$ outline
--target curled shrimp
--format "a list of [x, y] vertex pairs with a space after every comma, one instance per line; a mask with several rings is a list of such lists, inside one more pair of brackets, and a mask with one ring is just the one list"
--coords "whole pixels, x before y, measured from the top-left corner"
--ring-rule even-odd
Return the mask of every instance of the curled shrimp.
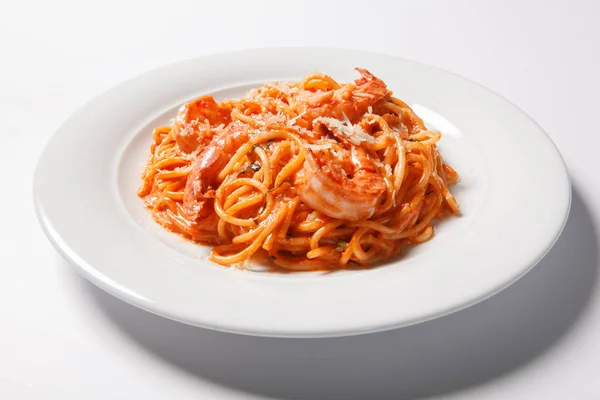
[[217, 177], [219, 173], [239, 147], [248, 140], [249, 136], [248, 126], [238, 121], [232, 123], [224, 130], [212, 137], [209, 144], [204, 147], [192, 164], [192, 169], [188, 177], [184, 191], [184, 212], [187, 219], [192, 221], [204, 215], [207, 210], [206, 206], [214, 196], [217, 184]]
[[321, 125], [327, 128], [345, 147], [349, 147], [350, 151], [323, 149], [315, 151], [309, 149], [303, 167], [297, 174], [295, 183], [298, 191], [298, 195], [304, 203], [316, 210], [330, 217], [352, 221], [367, 219], [374, 215], [386, 189], [386, 184], [375, 163], [369, 156], [363, 147], [353, 144], [346, 131], [347, 127], [339, 124], [334, 118], [323, 118], [315, 121], [315, 125]]
[[[331, 117], [341, 120], [347, 117], [352, 123], [366, 113], [369, 107], [381, 100], [391, 93], [384, 82], [365, 69], [355, 68], [361, 74], [361, 78], [341, 86], [333, 90], [312, 92], [310, 91], [304, 91], [296, 96], [296, 101], [303, 113], [302, 118], [309, 126], [315, 118], [322, 117]], [[332, 79], [325, 76], [324, 78]]]
[[232, 109], [225, 103], [217, 103], [212, 96], [202, 96], [191, 101], [181, 106], [173, 123], [172, 130], [172, 134], [180, 148], [187, 153], [191, 153], [197, 150], [201, 145], [205, 145], [209, 143], [213, 135], [211, 128], [222, 124], [227, 125], [231, 120], [230, 114]]
[[299, 197], [306, 204], [325, 215], [335, 218], [353, 221], [367, 219], [374, 215], [386, 189], [385, 181], [377, 171], [374, 163], [361, 147], [352, 146], [350, 162], [343, 169], [329, 163], [326, 157], [317, 156], [326, 152], [308, 150], [302, 170], [297, 173], [295, 182]]

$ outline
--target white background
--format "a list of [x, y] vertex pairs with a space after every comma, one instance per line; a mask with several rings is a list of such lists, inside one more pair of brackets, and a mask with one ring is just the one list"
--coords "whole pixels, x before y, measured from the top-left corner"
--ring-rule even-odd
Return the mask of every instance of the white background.
[[[141, 2], [2, 2], [0, 8], [0, 115], [4, 127], [0, 131], [2, 190], [0, 198], [0, 399], [111, 399], [115, 398], [172, 399], [363, 399], [427, 397], [458, 399], [600, 399], [600, 295], [598, 286], [600, 206], [600, 2], [594, 1], [390, 1], [330, 2], [323, 1], [165, 2], [158, 7]], [[553, 250], [532, 272], [504, 292], [470, 309], [420, 325], [379, 334], [337, 339], [309, 340], [253, 338], [192, 328], [140, 311], [98, 290], [75, 273], [73, 268], [61, 259], [43, 235], [33, 213], [31, 190], [34, 165], [46, 141], [65, 119], [91, 98], [128, 78], [173, 61], [228, 50], [274, 45], [316, 45], [351, 48], [394, 54], [442, 67], [478, 82], [503, 95], [533, 117], [553, 139], [566, 159], [573, 182], [573, 209], [564, 232]]]

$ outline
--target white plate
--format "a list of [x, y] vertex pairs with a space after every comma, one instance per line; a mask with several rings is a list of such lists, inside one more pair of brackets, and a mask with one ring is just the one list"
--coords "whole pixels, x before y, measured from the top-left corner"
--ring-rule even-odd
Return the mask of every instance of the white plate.
[[[179, 62], [136, 77], [97, 97], [65, 122], [48, 143], [37, 167], [34, 185], [35, 206], [43, 229], [61, 254], [76, 265], [87, 278], [110, 293], [141, 308], [186, 323], [219, 330], [257, 335], [291, 337], [318, 337], [357, 334], [404, 326], [436, 317], [467, 307], [505, 288], [532, 268], [555, 242], [565, 222], [570, 204], [570, 185], [566, 169], [557, 149], [539, 126], [515, 106], [489, 90], [443, 70], [391, 56], [344, 50], [301, 48], [278, 48], [241, 51]], [[271, 274], [223, 268], [206, 260], [209, 249], [189, 243], [155, 225], [135, 193], [140, 183], [139, 177], [148, 156], [152, 127], [167, 123], [181, 103], [207, 92], [218, 98], [241, 96], [250, 88], [266, 81], [299, 79], [311, 72], [322, 71], [343, 82], [356, 78], [355, 66], [365, 67], [386, 81], [395, 94], [406, 101], [431, 125], [445, 134], [440, 144], [442, 155], [458, 172], [462, 180], [452, 189], [461, 205], [462, 216], [439, 223], [435, 237], [403, 257], [371, 270], [334, 273]]]

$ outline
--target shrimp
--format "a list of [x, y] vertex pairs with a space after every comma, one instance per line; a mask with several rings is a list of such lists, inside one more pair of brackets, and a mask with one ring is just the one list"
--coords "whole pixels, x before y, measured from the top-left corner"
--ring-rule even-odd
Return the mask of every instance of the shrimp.
[[[385, 181], [377, 172], [375, 164], [368, 156], [362, 147], [352, 146], [350, 160], [342, 161], [343, 166], [331, 161], [330, 152], [308, 150], [303, 168], [296, 175], [295, 184], [299, 198], [310, 207], [330, 217], [352, 221], [367, 219], [374, 215], [386, 189]], [[316, 153], [321, 153], [323, 157], [318, 157]]]
[[226, 129], [212, 137], [209, 144], [205, 146], [192, 165], [192, 169], [188, 177], [184, 191], [184, 212], [187, 219], [193, 221], [200, 217], [205, 216], [208, 210], [206, 206], [213, 197], [217, 184], [217, 177], [219, 173], [239, 147], [247, 141], [249, 137], [249, 130], [246, 124], [236, 121], [229, 125]]
[[378, 172], [377, 167], [364, 148], [360, 146], [362, 138], [349, 137], [349, 127], [332, 118], [321, 118], [314, 121], [314, 125], [329, 130], [340, 143], [351, 150], [334, 151], [324, 149], [316, 151], [309, 149], [302, 169], [297, 173], [295, 182], [298, 194], [302, 201], [314, 209], [330, 217], [352, 221], [367, 219], [374, 215], [386, 189], [385, 179]]
[[384, 82], [365, 69], [355, 68], [363, 76], [352, 83], [348, 83], [337, 89], [325, 92], [319, 91], [315, 92], [305, 91], [297, 95], [295, 99], [303, 112], [302, 118], [309, 126], [313, 120], [319, 117], [331, 117], [339, 120], [348, 119], [353, 123], [367, 112], [368, 108], [384, 98], [391, 93]]
[[213, 135], [211, 130], [211, 126], [226, 125], [231, 121], [231, 107], [224, 103], [217, 103], [212, 96], [202, 96], [191, 101], [181, 106], [173, 123], [172, 130], [172, 134], [180, 148], [186, 153], [191, 153], [197, 150], [201, 145], [205, 145], [209, 143]]

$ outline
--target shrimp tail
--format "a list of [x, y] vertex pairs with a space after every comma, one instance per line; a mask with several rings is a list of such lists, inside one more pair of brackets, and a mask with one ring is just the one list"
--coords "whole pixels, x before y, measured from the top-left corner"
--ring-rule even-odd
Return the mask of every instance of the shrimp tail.
[[384, 81], [378, 78], [369, 71], [362, 68], [356, 67], [355, 70], [361, 74], [361, 78], [355, 79], [355, 84], [364, 92], [369, 94], [373, 96], [373, 98], [378, 100], [387, 96], [391, 94], [391, 91], [387, 87]]

